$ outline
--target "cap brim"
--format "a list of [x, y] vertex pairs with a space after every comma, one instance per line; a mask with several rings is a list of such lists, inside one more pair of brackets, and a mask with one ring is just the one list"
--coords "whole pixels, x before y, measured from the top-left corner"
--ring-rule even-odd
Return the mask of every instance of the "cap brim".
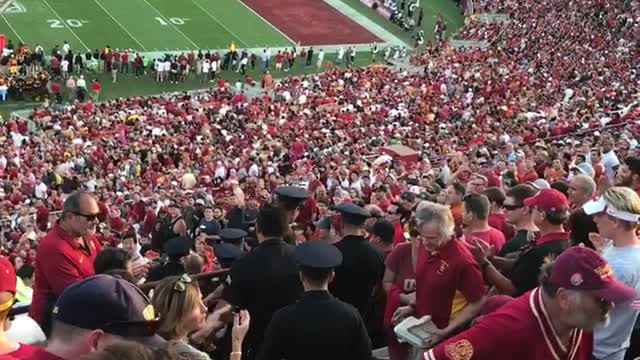
[[523, 205], [528, 206], [532, 206], [536, 205], [536, 196], [532, 196], [534, 197], [530, 197], [523, 200]]
[[636, 291], [618, 280], [615, 280], [611, 282], [604, 288], [596, 290], [588, 290], [589, 293], [597, 298], [603, 299], [612, 303], [621, 303], [629, 301], [633, 299], [637, 296]]
[[606, 206], [606, 202], [604, 198], [600, 197], [599, 199], [595, 200], [591, 200], [584, 204], [582, 208], [587, 215], [591, 215], [599, 213], [605, 210]]

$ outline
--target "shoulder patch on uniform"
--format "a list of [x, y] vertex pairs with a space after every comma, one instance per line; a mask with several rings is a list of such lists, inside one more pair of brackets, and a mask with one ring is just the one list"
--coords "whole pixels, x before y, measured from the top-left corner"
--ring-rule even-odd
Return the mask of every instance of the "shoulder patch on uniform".
[[230, 274], [228, 277], [227, 275], [226, 282], [228, 285], [231, 285], [232, 282]]
[[473, 347], [470, 341], [466, 339], [462, 339], [454, 343], [448, 344], [445, 347], [445, 353], [448, 359], [455, 360], [470, 360], [473, 356]]

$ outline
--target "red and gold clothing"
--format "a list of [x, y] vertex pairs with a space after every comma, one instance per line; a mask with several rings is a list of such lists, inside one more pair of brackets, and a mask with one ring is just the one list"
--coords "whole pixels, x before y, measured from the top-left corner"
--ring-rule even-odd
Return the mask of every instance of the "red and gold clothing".
[[456, 240], [451, 240], [435, 253], [428, 252], [425, 248], [421, 246], [418, 255], [416, 270], [416, 307], [415, 316], [419, 318], [426, 315], [431, 315], [436, 326], [441, 329], [447, 327], [450, 321], [456, 318], [461, 311], [470, 303], [479, 302], [485, 294], [486, 290], [480, 268], [463, 242]]
[[536, 288], [503, 306], [493, 314], [489, 315], [466, 331], [446, 340], [424, 354], [425, 360], [537, 360], [543, 359], [554, 360], [587, 360], [591, 359], [593, 344], [593, 337], [591, 333], [577, 329], [572, 330], [570, 343], [567, 348], [556, 334], [542, 299], [541, 288]]

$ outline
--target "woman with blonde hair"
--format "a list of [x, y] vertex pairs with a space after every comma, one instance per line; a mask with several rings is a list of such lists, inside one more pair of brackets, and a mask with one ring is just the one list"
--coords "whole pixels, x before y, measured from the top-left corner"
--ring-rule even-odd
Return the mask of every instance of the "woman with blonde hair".
[[[640, 198], [636, 192], [626, 187], [611, 187], [598, 199], [587, 202], [583, 207], [586, 214], [592, 215], [599, 233], [590, 233], [589, 238], [597, 249], [607, 261], [616, 279], [640, 293], [640, 240], [637, 235], [640, 221]], [[609, 315], [609, 325], [605, 327], [594, 329], [594, 339], [593, 354], [595, 359], [624, 359], [630, 344], [630, 338], [637, 318], [640, 311], [636, 307], [628, 306], [615, 306]]]
[[178, 354], [190, 360], [209, 360], [210, 358], [207, 354], [196, 349], [189, 344], [189, 334], [202, 329], [205, 325], [207, 309], [202, 300], [202, 295], [196, 281], [192, 280], [186, 273], [181, 276], [174, 276], [163, 279], [154, 290], [152, 303], [157, 312], [162, 314], [158, 330], [158, 334], [168, 341]]

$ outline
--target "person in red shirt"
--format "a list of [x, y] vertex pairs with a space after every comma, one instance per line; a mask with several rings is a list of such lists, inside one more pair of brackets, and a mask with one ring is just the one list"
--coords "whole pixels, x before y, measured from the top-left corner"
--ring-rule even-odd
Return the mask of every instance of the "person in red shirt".
[[504, 235], [498, 230], [489, 226], [488, 219], [490, 208], [490, 204], [489, 200], [485, 195], [477, 194], [468, 194], [463, 201], [463, 222], [465, 234], [463, 238], [465, 242], [472, 243], [475, 238], [481, 240], [485, 243], [492, 249], [492, 253], [495, 254], [499, 252], [506, 241]]
[[394, 203], [387, 207], [386, 212], [385, 218], [393, 225], [394, 231], [393, 241], [392, 245], [394, 247], [406, 241], [404, 234], [404, 229], [400, 219], [402, 215], [400, 211], [400, 207], [398, 203]]
[[[16, 287], [16, 276], [13, 265], [5, 257], [0, 257], [0, 324], [4, 324], [8, 316], [15, 299]], [[31, 355], [37, 348], [30, 345], [12, 342], [6, 336], [4, 326], [0, 326], [0, 359], [5, 357], [12, 359], [23, 359]]]
[[486, 290], [480, 268], [463, 242], [455, 239], [454, 222], [449, 208], [443, 205], [432, 203], [425, 203], [417, 208], [416, 219], [423, 246], [419, 247], [416, 265], [416, 290], [415, 301], [406, 306], [398, 308], [394, 314], [392, 321], [395, 325], [404, 318], [410, 315], [420, 318], [429, 314], [438, 330], [432, 334], [429, 343], [433, 345], [457, 332], [474, 317], [479, 314]]
[[37, 253], [45, 255], [37, 257], [35, 264], [35, 277], [33, 299], [29, 314], [32, 318], [38, 322], [46, 333], [49, 329], [49, 317], [55, 300], [67, 286], [94, 274], [93, 263], [97, 254], [101, 250], [101, 246], [95, 235], [99, 212], [98, 202], [91, 194], [84, 192], [77, 192], [70, 195], [65, 201], [60, 219], [40, 242]]
[[439, 344], [424, 354], [426, 360], [449, 360], [454, 359], [477, 360], [525, 360], [558, 359], [585, 360], [592, 359], [593, 337], [590, 331], [599, 326], [605, 326], [613, 304], [621, 304], [636, 297], [635, 291], [615, 279], [610, 267], [604, 259], [593, 250], [583, 247], [572, 247], [559, 256], [555, 261], [548, 261], [544, 267], [540, 286], [508, 303], [492, 314], [485, 317], [469, 329]]
[[534, 161], [528, 158], [525, 162], [525, 168], [522, 174], [518, 174], [517, 176], [520, 183], [532, 182], [538, 179], [539, 177], [534, 167], [535, 165]]
[[[383, 279], [383, 286], [387, 294], [387, 297], [384, 320], [384, 328], [388, 329], [392, 326], [391, 321], [393, 314], [398, 307], [408, 305], [415, 299], [416, 279], [415, 270], [420, 242], [416, 237], [412, 237], [410, 241], [400, 244], [392, 250], [385, 260], [386, 267]], [[408, 347], [400, 345], [396, 338], [389, 332], [391, 336], [387, 337], [387, 343], [391, 360], [406, 359], [408, 354]]]
[[100, 92], [101, 90], [101, 85], [97, 78], [96, 79], [95, 78], [91, 84], [92, 96], [92, 97], [94, 101], [98, 101]]
[[515, 234], [512, 226], [506, 223], [505, 215], [502, 209], [506, 196], [502, 189], [498, 187], [489, 187], [481, 194], [486, 195], [490, 202], [490, 211], [488, 219], [488, 223], [491, 227], [501, 231], [507, 241], [509, 239]]

